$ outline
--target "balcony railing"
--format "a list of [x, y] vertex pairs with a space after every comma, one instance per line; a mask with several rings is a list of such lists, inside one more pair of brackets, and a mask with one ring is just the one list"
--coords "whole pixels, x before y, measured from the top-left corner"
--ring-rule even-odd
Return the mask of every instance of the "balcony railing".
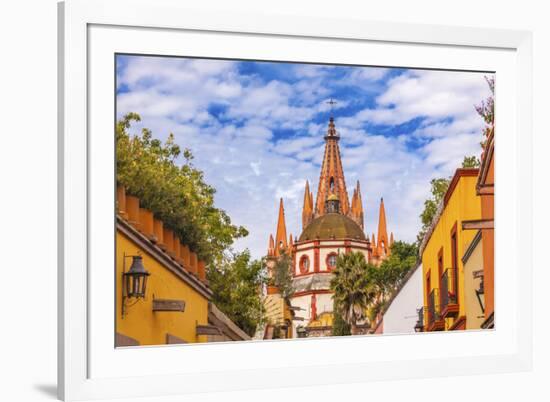
[[430, 293], [428, 297], [427, 322], [429, 327], [430, 326], [435, 322], [435, 320], [439, 319], [438, 314], [438, 312], [436, 308], [436, 304], [438, 297], [438, 289], [433, 289]]
[[456, 268], [447, 268], [444, 272], [441, 277], [441, 312], [443, 317], [450, 316], [455, 316], [458, 312], [458, 306], [456, 290], [457, 290], [457, 282]]
[[439, 294], [439, 289], [433, 289], [428, 296], [428, 304], [426, 313], [427, 331], [436, 331], [444, 329], [444, 321], [440, 314], [440, 307], [437, 303], [440, 301]]

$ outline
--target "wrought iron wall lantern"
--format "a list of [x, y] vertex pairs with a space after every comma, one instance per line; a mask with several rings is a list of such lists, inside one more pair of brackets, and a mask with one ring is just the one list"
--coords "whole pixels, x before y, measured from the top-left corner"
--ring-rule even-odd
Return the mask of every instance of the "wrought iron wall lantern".
[[424, 328], [423, 321], [424, 321], [423, 316], [424, 318], [424, 308], [422, 307], [419, 309], [417, 309], [417, 314], [418, 316], [417, 321], [414, 327], [414, 331], [418, 333], [419, 332], [423, 332]]
[[[146, 294], [147, 279], [150, 274], [145, 268], [143, 264], [143, 260], [141, 255], [128, 255], [124, 254], [123, 259], [122, 288], [122, 317], [124, 317], [127, 311], [127, 308], [137, 303], [140, 299], [144, 299]], [[129, 270], [126, 271], [126, 258], [132, 258], [132, 263]], [[134, 299], [133, 303], [129, 304], [130, 299]]]
[[481, 309], [482, 313], [485, 313], [484, 296], [484, 279], [483, 272], [484, 271], [481, 270], [473, 272], [473, 276], [475, 280], [475, 278], [480, 278], [479, 288], [475, 290], [476, 296]]
[[484, 298], [484, 284], [483, 277], [481, 277], [479, 288], [475, 290], [476, 294], [482, 313], [485, 313]]

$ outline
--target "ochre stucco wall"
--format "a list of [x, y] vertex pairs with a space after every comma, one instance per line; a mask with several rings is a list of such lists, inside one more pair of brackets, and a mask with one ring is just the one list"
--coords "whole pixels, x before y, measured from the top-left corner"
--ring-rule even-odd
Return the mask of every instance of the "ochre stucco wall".
[[[443, 269], [450, 268], [452, 263], [451, 248], [451, 232], [455, 224], [457, 236], [458, 286], [459, 317], [465, 315], [464, 288], [464, 271], [461, 259], [466, 249], [476, 234], [476, 230], [462, 230], [462, 221], [467, 220], [481, 219], [481, 200], [476, 194], [476, 188], [477, 174], [469, 176], [460, 176], [456, 185], [450, 196], [439, 220], [435, 227], [431, 236], [422, 253], [424, 301], [424, 306], [428, 306], [428, 295], [433, 288], [439, 289], [438, 254], [443, 248]], [[431, 283], [431, 289], [426, 289], [426, 279], [428, 271], [430, 271]], [[447, 319], [446, 328], [452, 325], [454, 319]], [[436, 311], [439, 311], [439, 300], [436, 300]]]
[[[196, 342], [206, 342], [206, 336], [195, 336], [196, 324], [206, 325], [208, 321], [208, 300], [170, 271], [148, 253], [138, 247], [133, 241], [117, 230], [116, 237], [116, 331], [121, 334], [136, 339], [142, 345], [152, 345], [165, 344], [167, 333], [191, 343]], [[142, 254], [144, 267], [152, 274], [148, 277], [146, 298], [127, 308], [123, 319], [121, 314], [122, 296], [122, 290], [121, 281], [123, 269], [123, 254], [130, 255]], [[153, 294], [156, 298], [184, 300], [186, 304], [184, 312], [153, 312], [152, 308]], [[128, 270], [132, 262], [132, 258], [126, 258], [126, 270]], [[106, 298], [109, 293], [106, 289]]]

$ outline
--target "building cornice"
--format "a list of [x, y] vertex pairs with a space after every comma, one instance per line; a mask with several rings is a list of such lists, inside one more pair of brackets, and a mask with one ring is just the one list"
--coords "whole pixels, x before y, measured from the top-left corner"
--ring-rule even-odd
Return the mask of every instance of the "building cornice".
[[462, 177], [471, 177], [479, 175], [479, 168], [460, 168], [456, 170], [456, 171], [442, 200], [438, 206], [437, 211], [432, 220], [431, 224], [424, 237], [420, 245], [419, 250], [419, 255], [421, 256], [426, 246], [430, 239], [432, 234], [440, 219], [443, 212], [455, 190], [459, 182]]
[[209, 322], [221, 330], [225, 334], [233, 340], [251, 340], [252, 338], [240, 328], [216, 306], [212, 303], [209, 303], [208, 320]]
[[313, 289], [311, 290], [305, 290], [296, 292], [291, 295], [291, 298], [300, 297], [300, 296], [318, 294], [324, 294], [335, 293], [330, 289]]
[[333, 274], [333, 271], [320, 271], [316, 272], [312, 271], [311, 272], [307, 271], [309, 272], [297, 274], [293, 275], [293, 278], [301, 278], [309, 276], [318, 275], [328, 275]]
[[[337, 238], [333, 239], [318, 239], [302, 241], [300, 242], [298, 241], [294, 243], [294, 248], [298, 251], [303, 251], [301, 250], [317, 247], [321, 248], [325, 248], [338, 247], [339, 244], [335, 245], [331, 244], [330, 245], [320, 244], [315, 244], [321, 242], [338, 242], [343, 246], [347, 245], [346, 242], [350, 242], [357, 243], [364, 245], [365, 248], [369, 248], [370, 244], [370, 240], [365, 240], [353, 238]], [[299, 246], [303, 246], [306, 245], [309, 247], [298, 248]], [[352, 247], [361, 247], [356, 245], [351, 244]]]
[[115, 228], [139, 246], [139, 247], [150, 255], [164, 267], [200, 294], [210, 300], [213, 294], [211, 290], [194, 275], [189, 272], [176, 262], [159, 247], [122, 218], [121, 216], [117, 215]]
[[447, 205], [455, 189], [459, 182], [460, 178], [465, 177], [474, 177], [479, 175], [479, 168], [460, 168], [456, 170], [456, 171], [451, 181], [443, 199], [445, 207]]

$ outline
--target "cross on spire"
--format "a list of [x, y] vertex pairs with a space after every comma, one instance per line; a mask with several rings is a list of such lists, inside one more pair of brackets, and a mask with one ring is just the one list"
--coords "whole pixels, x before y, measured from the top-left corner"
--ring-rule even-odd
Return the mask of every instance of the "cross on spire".
[[333, 106], [338, 102], [336, 101], [331, 98], [330, 99], [330, 100], [326, 102], [326, 103], [330, 105], [330, 114], [332, 118], [333, 116]]

